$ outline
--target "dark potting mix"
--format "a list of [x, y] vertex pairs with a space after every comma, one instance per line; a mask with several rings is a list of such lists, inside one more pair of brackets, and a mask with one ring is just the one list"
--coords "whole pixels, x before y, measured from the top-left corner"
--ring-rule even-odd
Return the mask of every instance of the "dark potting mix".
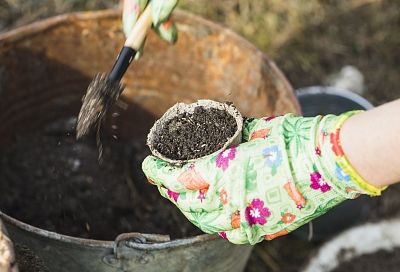
[[77, 237], [107, 240], [114, 240], [119, 233], [130, 232], [169, 234], [173, 238], [193, 236], [201, 233], [179, 211], [172, 203], [160, 196], [156, 187], [148, 183], [141, 169], [141, 163], [149, 153], [144, 139], [128, 141], [115, 140], [114, 138], [103, 136], [103, 162], [99, 165], [97, 145], [93, 142], [75, 140], [74, 127], [76, 119], [66, 119], [54, 123], [32, 134], [20, 135], [1, 152], [0, 163], [0, 210], [16, 219], [40, 228]]
[[164, 124], [160, 132], [157, 133], [154, 142], [154, 146], [161, 154], [170, 159], [179, 160], [185, 160], [199, 158], [203, 156], [211, 154], [219, 150], [236, 132], [237, 126], [235, 118], [226, 111], [213, 108], [206, 108], [201, 106], [197, 106], [192, 113], [185, 112], [175, 116]]

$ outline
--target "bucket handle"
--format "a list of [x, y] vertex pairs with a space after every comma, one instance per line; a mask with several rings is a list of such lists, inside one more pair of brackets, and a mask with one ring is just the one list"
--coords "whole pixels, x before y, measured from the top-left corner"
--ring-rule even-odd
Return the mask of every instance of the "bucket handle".
[[146, 249], [148, 248], [147, 244], [160, 243], [169, 242], [170, 240], [170, 236], [168, 235], [149, 234], [145, 234], [134, 232], [130, 233], [123, 233], [117, 236], [114, 242], [113, 250], [115, 255], [118, 257], [120, 244], [123, 243], [130, 248], [135, 249]]
[[154, 257], [153, 253], [149, 252], [148, 248], [150, 244], [157, 247], [158, 244], [161, 250], [166, 247], [162, 244], [170, 241], [170, 235], [145, 234], [139, 233], [134, 232], [132, 233], [124, 233], [117, 236], [114, 242], [113, 249], [113, 253], [103, 257], [102, 261], [106, 264], [113, 267], [120, 268], [128, 267], [132, 266], [135, 262], [142, 265], [146, 264], [151, 261]]

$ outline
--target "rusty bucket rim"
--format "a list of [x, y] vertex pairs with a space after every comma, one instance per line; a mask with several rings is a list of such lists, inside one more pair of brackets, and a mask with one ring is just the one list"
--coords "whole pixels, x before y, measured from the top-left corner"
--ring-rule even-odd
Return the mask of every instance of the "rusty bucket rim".
[[[59, 25], [72, 22], [75, 20], [90, 20], [96, 18], [112, 18], [117, 16], [121, 17], [122, 10], [118, 8], [113, 8], [94, 11], [84, 11], [67, 13], [50, 17], [32, 22], [12, 29], [0, 34], [0, 43], [12, 43], [35, 35], [39, 33], [50, 29]], [[301, 113], [301, 108], [293, 88], [284, 74], [278, 67], [275, 62], [270, 59], [266, 54], [248, 40], [231, 29], [223, 26], [223, 25], [204, 18], [200, 16], [178, 8], [178, 9], [174, 11], [174, 17], [185, 17], [195, 21], [202, 25], [208, 26], [213, 29], [219, 30], [243, 46], [259, 55], [262, 60], [268, 62], [271, 67], [279, 77], [282, 85], [284, 85], [286, 89], [291, 90], [287, 95], [291, 96], [290, 99], [296, 109], [296, 113]]]
[[[0, 42], [14, 42], [23, 39], [65, 23], [69, 23], [78, 20], [87, 20], [103, 18], [121, 17], [123, 11], [119, 8], [112, 8], [108, 9], [104, 9], [95, 11], [83, 11], [71, 12], [53, 16], [28, 23], [11, 29], [0, 34]], [[213, 29], [221, 30], [221, 33], [228, 35], [232, 38], [239, 41], [241, 45], [248, 47], [249, 49], [257, 52], [261, 57], [266, 58], [272, 63], [275, 63], [269, 59], [266, 54], [245, 38], [229, 28], [225, 27], [221, 24], [215, 22], [204, 18], [188, 11], [177, 8], [174, 12], [173, 17], [185, 17], [199, 22], [203, 25], [209, 26]], [[287, 81], [286, 77], [282, 75], [283, 79], [290, 85]], [[281, 71], [277, 67], [276, 70]], [[177, 22], [177, 23], [179, 27], [179, 22]], [[290, 89], [294, 89], [291, 86]]]
[[[21, 229], [34, 234], [50, 239], [54, 239], [61, 242], [70, 243], [78, 245], [83, 245], [91, 247], [96, 247], [113, 249], [116, 242], [115, 240], [98, 240], [92, 239], [82, 238], [66, 235], [51, 231], [46, 230], [23, 222], [8, 215], [1, 211], [0, 212], [0, 217], [3, 221], [3, 223], [7, 223], [16, 226]], [[169, 241], [147, 243], [141, 244], [140, 248], [144, 250], [157, 250], [169, 248], [172, 248], [189, 245], [201, 242], [218, 239], [218, 235], [202, 234], [190, 237], [174, 239]], [[156, 234], [149, 234], [153, 236], [159, 236]], [[119, 236], [123, 234], [119, 234]], [[163, 236], [165, 235], [158, 235]]]

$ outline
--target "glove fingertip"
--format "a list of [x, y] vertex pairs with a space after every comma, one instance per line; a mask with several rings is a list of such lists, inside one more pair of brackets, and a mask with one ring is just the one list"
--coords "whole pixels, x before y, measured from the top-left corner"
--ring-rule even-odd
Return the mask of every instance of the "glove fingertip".
[[166, 41], [172, 44], [176, 43], [176, 42], [178, 38], [178, 31], [175, 23], [172, 22], [172, 20], [170, 20], [158, 25], [155, 29], [155, 30], [160, 37]]
[[136, 19], [134, 15], [127, 15], [124, 13], [122, 17], [122, 26], [123, 32], [125, 36], [125, 37], [129, 37], [128, 36], [131, 31], [133, 27], [136, 22]]
[[169, 19], [171, 13], [176, 6], [178, 2], [177, 0], [155, 0], [151, 3], [153, 3], [152, 9], [152, 13], [153, 25], [157, 25]]
[[147, 177], [149, 177], [153, 174], [152, 173], [157, 166], [157, 158], [153, 156], [147, 156], [142, 163], [142, 169], [144, 173]]

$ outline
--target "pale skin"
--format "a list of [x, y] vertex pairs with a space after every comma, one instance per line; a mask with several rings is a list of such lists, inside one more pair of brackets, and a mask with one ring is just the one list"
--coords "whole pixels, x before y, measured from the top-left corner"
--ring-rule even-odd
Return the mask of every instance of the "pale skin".
[[396, 100], [373, 109], [353, 116], [346, 121], [341, 130], [340, 139], [343, 150], [351, 164], [364, 179], [370, 184], [380, 188], [396, 183], [400, 182], [400, 123], [399, 119], [400, 113], [400, 99]]

